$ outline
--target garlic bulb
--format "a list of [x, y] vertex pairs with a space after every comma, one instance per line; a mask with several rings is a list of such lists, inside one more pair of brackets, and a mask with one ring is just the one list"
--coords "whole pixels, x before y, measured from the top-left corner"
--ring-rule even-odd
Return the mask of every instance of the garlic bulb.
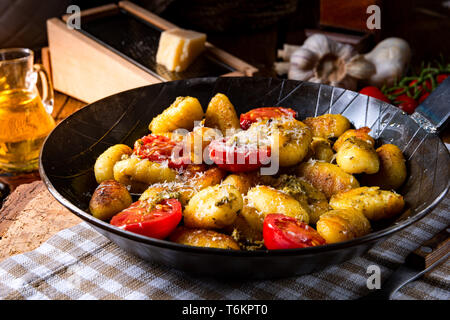
[[358, 79], [366, 79], [375, 73], [375, 67], [361, 55], [357, 55], [352, 46], [336, 42], [321, 34], [314, 34], [306, 39], [303, 45], [294, 51], [290, 56], [290, 63], [288, 77], [290, 79], [322, 83], [354, 90], [356, 87]]
[[371, 62], [375, 65], [376, 71], [368, 80], [368, 84], [380, 87], [383, 85], [392, 86], [395, 80], [401, 78], [411, 57], [411, 50], [409, 45], [405, 40], [398, 38], [387, 38], [379, 43], [372, 51], [364, 55], [365, 59]]

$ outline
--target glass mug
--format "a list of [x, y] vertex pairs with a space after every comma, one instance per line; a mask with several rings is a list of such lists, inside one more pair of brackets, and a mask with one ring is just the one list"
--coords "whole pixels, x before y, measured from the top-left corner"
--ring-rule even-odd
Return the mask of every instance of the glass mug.
[[[54, 127], [55, 123], [51, 115], [53, 108], [53, 89], [48, 75], [43, 66], [33, 63], [34, 57], [32, 50], [19, 48], [0, 49], [0, 174], [13, 174], [33, 171], [37, 169], [40, 149], [46, 137]], [[39, 94], [38, 84], [41, 90]]]

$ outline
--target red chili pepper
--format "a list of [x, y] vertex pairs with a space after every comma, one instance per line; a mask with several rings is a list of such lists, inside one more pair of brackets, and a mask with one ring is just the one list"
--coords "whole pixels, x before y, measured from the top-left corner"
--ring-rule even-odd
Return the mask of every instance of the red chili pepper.
[[372, 86], [369, 86], [364, 88], [359, 92], [362, 94], [375, 98], [388, 103], [392, 103], [391, 102], [381, 91], [381, 90], [376, 87]]

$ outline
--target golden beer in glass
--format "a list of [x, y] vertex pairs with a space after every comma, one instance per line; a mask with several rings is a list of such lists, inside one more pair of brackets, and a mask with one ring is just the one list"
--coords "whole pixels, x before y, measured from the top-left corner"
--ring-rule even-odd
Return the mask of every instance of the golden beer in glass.
[[[54, 127], [55, 123], [51, 115], [53, 107], [53, 90], [48, 76], [45, 70], [41, 65], [33, 64], [33, 52], [28, 49], [2, 49], [0, 53], [0, 173], [14, 174], [33, 171], [37, 169], [40, 149], [46, 137]], [[40, 94], [37, 87], [37, 83], [42, 90]]]

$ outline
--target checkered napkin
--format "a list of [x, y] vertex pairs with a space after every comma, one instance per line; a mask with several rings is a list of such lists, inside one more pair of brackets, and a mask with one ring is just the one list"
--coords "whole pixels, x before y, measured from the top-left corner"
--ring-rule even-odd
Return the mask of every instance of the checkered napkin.
[[[331, 266], [322, 271], [303, 276], [271, 281], [228, 281], [197, 278], [170, 268], [146, 262], [124, 251], [84, 223], [60, 232], [34, 251], [14, 256], [0, 263], [0, 299], [354, 299], [365, 295], [371, 291], [367, 288], [368, 266], [375, 265], [380, 266], [382, 282], [404, 261], [405, 256], [425, 241], [449, 225], [450, 196], [447, 196], [435, 210], [420, 221], [377, 245], [361, 257], [353, 259], [337, 266]], [[402, 288], [396, 295], [395, 299], [450, 299], [450, 262], [448, 261], [422, 278]]]

